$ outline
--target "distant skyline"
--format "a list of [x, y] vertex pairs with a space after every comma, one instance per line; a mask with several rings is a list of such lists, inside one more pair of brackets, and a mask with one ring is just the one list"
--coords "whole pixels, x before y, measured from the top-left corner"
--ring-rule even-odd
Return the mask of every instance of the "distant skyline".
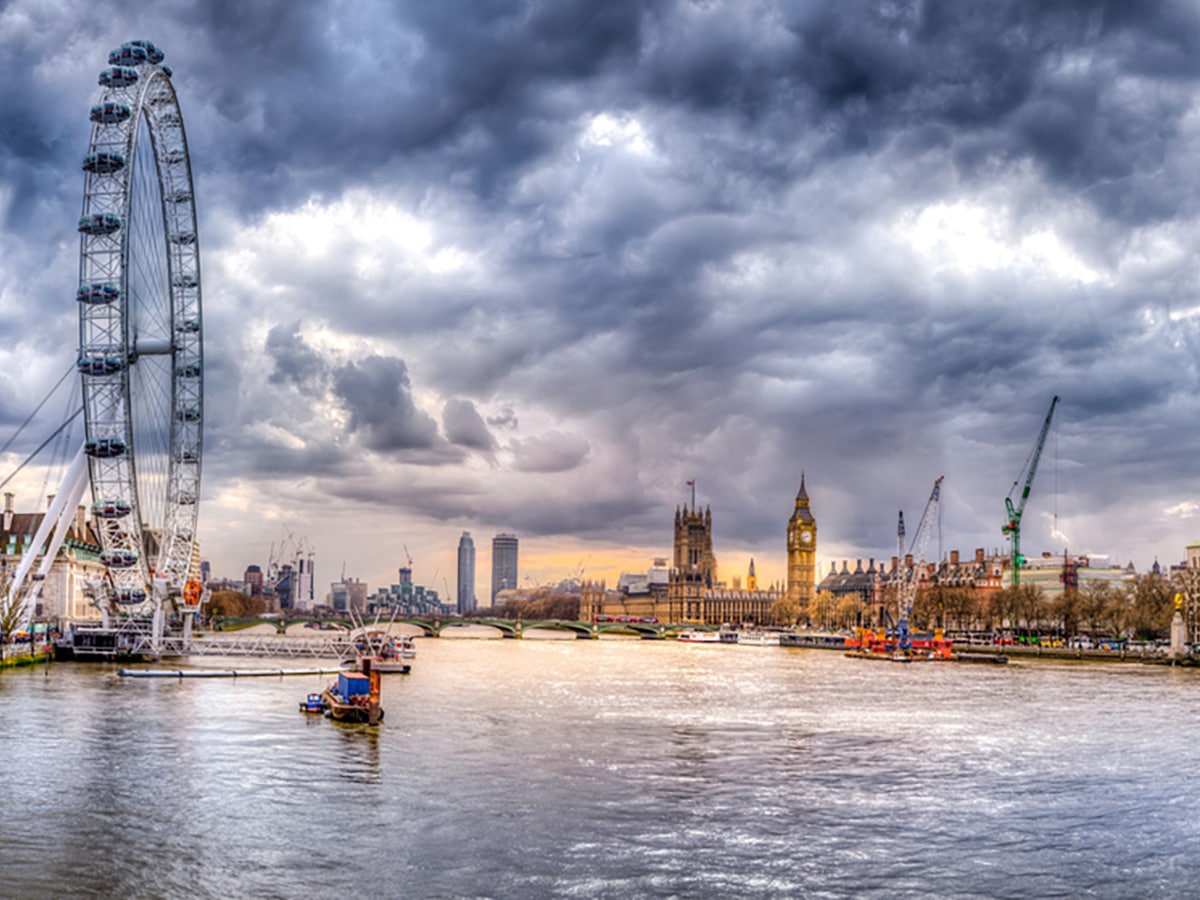
[[[453, 598], [459, 534], [520, 536], [522, 578], [553, 582], [578, 572], [610, 581], [670, 552], [672, 511], [691, 497], [712, 508], [721, 575], [742, 574], [753, 556], [761, 585], [784, 579], [785, 529], [803, 469], [820, 531], [817, 561], [891, 556], [898, 508], [914, 523], [937, 476], [945, 475], [943, 549], [1003, 549], [1004, 497], [1022, 469], [1053, 394], [1062, 399], [1024, 522], [1024, 550], [1100, 554], [1115, 563], [1177, 562], [1199, 534], [1199, 295], [1200, 8], [1184, 3], [723, 2], [395, 3], [180, 3], [133, 7], [105, 0], [13, 0], [0, 8], [0, 115], [0, 444], [76, 359], [79, 214], [91, 107], [109, 50], [134, 37], [154, 40], [173, 69], [194, 165], [205, 326], [205, 435], [199, 539], [218, 576], [268, 564], [273, 545], [302, 540], [314, 551], [318, 594], [345, 569], [374, 587], [393, 582], [409, 548], [416, 580]], [[0, 461], [6, 475], [60, 422], [69, 401], [56, 397]], [[56, 475], [35, 464], [13, 481], [19, 509], [40, 509]]]

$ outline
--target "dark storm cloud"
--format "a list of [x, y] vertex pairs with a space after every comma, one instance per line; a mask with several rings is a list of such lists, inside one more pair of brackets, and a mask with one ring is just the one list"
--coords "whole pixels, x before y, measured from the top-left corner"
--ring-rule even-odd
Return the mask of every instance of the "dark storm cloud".
[[384, 452], [433, 448], [439, 437], [436, 421], [414, 404], [406, 365], [403, 360], [378, 356], [372, 356], [357, 362], [348, 363], [334, 371], [333, 388], [335, 394], [344, 404], [349, 414], [348, 431], [361, 435], [364, 445], [373, 450]]
[[319, 381], [329, 370], [318, 352], [306, 344], [300, 332], [300, 323], [296, 322], [290, 326], [276, 325], [267, 333], [265, 349], [274, 366], [268, 381], [274, 384], [290, 383], [299, 386]]
[[[725, 545], [776, 552], [803, 468], [827, 544], [890, 554], [896, 508], [922, 505], [934, 477], [947, 474], [948, 514], [969, 542], [1000, 543], [994, 516], [1054, 393], [1062, 394], [1063, 462], [1078, 473], [1078, 507], [1093, 517], [1122, 498], [1144, 515], [1193, 497], [1200, 466], [1180, 435], [1196, 415], [1196, 159], [1200, 13], [1188, 3], [735, 2], [414, 4], [182, 3], [154, 12], [73, 0], [54, 6], [19, 0], [0, 12], [0, 112], [8, 126], [0, 132], [0, 325], [17, 328], [35, 308], [64, 339], [30, 338], [15, 360], [74, 353], [74, 255], [88, 108], [108, 46], [142, 35], [166, 48], [188, 124], [205, 256], [207, 479], [312, 473], [320, 496], [375, 504], [383, 496], [419, 517], [548, 535], [565, 532], [662, 546], [685, 479], [698, 478]], [[1022, 242], [1049, 233], [1063, 250], [1042, 252]], [[469, 466], [482, 454], [494, 478], [477, 483]], [[18, 361], [5, 392], [30, 392]], [[948, 210], [942, 227], [920, 219], [929, 210]], [[1140, 478], [1111, 478], [1138, 459]]]
[[496, 442], [483, 419], [471, 401], [459, 398], [449, 399], [443, 409], [443, 425], [446, 437], [451, 443], [488, 452], [495, 448]]

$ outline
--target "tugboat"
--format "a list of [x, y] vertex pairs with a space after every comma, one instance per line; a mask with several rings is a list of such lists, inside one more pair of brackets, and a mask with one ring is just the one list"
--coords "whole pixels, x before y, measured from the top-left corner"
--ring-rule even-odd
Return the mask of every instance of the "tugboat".
[[383, 719], [384, 711], [380, 706], [380, 673], [372, 667], [373, 658], [365, 657], [361, 660], [364, 671], [360, 673], [354, 672], [339, 672], [337, 682], [329, 686], [321, 695], [325, 716], [341, 722], [362, 723], [377, 725]]
[[308, 714], [320, 714], [324, 713], [325, 709], [321, 691], [307, 694], [306, 699], [299, 702], [299, 711]]

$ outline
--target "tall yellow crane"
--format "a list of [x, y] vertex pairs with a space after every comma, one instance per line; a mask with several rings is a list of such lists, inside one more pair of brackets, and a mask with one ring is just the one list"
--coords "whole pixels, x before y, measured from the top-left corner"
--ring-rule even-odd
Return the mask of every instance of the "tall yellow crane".
[[1014, 505], [1013, 492], [1017, 490], [1020, 479], [1019, 475], [1005, 500], [1007, 520], [1001, 531], [1010, 537], [1011, 549], [1011, 586], [1019, 586], [1020, 566], [1025, 559], [1020, 552], [1020, 537], [1021, 521], [1044, 446], [1055, 408], [1060, 398], [1056, 395], [1052, 400], [1033, 451], [1026, 464], [1028, 471], [1018, 503]]

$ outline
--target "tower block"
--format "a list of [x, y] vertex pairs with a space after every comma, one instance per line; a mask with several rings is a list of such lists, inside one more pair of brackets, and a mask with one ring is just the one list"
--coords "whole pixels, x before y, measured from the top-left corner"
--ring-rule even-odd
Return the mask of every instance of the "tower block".
[[787, 536], [787, 595], [789, 600], [807, 608], [812, 602], [815, 589], [815, 564], [817, 540], [817, 524], [810, 508], [810, 501], [806, 491], [804, 475], [802, 471], [801, 484], [796, 498], [794, 511], [789, 521]]

